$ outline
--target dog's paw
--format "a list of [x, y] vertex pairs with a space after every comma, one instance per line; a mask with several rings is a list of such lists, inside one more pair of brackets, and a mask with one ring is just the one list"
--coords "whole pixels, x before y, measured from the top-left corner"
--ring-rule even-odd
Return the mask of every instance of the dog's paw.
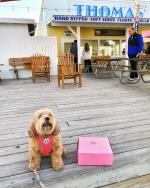
[[63, 147], [63, 150], [62, 157], [66, 158], [64, 157], [66, 157], [68, 153], [67, 149]]
[[63, 162], [57, 162], [56, 164], [52, 165], [52, 167], [55, 171], [59, 171], [63, 170], [64, 166]]
[[31, 172], [32, 171], [36, 170], [36, 171], [40, 170], [40, 165], [38, 165], [33, 163], [29, 163], [28, 168]]

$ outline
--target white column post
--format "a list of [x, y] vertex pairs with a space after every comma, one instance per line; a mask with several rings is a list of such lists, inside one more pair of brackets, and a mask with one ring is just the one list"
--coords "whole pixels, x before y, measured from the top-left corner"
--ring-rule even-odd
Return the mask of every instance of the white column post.
[[78, 54], [78, 64], [81, 64], [81, 60], [80, 47], [81, 43], [80, 30], [80, 26], [78, 26], [77, 29], [77, 40]]
[[[129, 29], [131, 28], [126, 28], [126, 55], [125, 53], [126, 57], [127, 59], [128, 57], [128, 43], [129, 33]], [[128, 67], [128, 61], [127, 61], [125, 63]]]

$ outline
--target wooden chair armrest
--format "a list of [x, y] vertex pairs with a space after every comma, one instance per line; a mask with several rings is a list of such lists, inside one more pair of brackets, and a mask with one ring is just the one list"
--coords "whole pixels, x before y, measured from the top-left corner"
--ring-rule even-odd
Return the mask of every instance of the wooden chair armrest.
[[84, 69], [84, 65], [83, 64], [79, 64], [79, 72], [82, 73]]
[[58, 64], [58, 68], [59, 67], [65, 66], [62, 64]]
[[58, 64], [58, 74], [64, 74], [64, 65], [60, 64]]

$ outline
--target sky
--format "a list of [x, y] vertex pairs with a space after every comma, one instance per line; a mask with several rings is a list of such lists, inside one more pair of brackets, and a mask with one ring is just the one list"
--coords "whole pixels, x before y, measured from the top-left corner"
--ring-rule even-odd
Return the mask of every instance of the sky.
[[15, 1], [4, 3], [0, 3], [0, 17], [3, 18], [1, 17], [10, 18], [31, 18], [36, 20], [37, 22], [39, 18], [41, 4], [41, 0], [21, 0], [19, 1]]
[[[1, 3], [0, 4], [0, 17], [15, 18], [32, 18], [38, 21], [40, 12], [41, 2], [43, 0], [19, 0], [15, 2]], [[64, 7], [68, 6], [68, 3], [65, 2], [69, 0], [45, 0], [45, 2], [48, 6], [49, 9], [46, 11], [46, 15], [47, 13], [48, 17], [52, 17], [50, 16], [55, 13], [55, 9]], [[140, 0], [140, 2], [145, 1], [150, 1], [150, 0]], [[124, 2], [126, 2], [126, 0], [121, 0]], [[51, 10], [52, 8], [53, 10], [53, 11]], [[114, 0], [109, 0], [112, 1]], [[77, 0], [79, 1], [81, 0]], [[106, 0], [102, 0], [104, 1]]]

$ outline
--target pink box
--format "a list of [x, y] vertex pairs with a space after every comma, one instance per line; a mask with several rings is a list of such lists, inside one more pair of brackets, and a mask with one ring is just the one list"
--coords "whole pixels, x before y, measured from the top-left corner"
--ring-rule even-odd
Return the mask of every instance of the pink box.
[[102, 165], [111, 166], [113, 163], [113, 155], [112, 151], [108, 138], [94, 137], [79, 137], [78, 148], [78, 165], [83, 165], [88, 166], [92, 165], [95, 166]]

